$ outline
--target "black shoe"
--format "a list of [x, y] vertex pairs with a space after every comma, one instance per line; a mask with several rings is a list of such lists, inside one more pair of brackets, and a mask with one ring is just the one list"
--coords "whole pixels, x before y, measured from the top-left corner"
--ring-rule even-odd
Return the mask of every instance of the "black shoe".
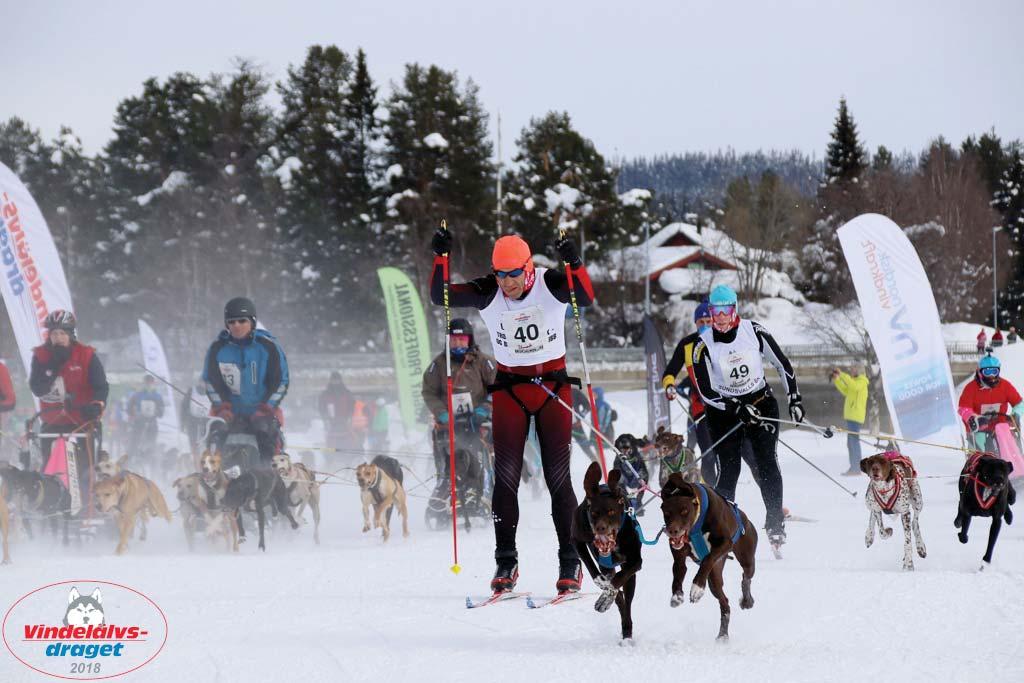
[[517, 558], [514, 551], [511, 556], [507, 556], [496, 557], [496, 570], [490, 585], [492, 592], [497, 593], [512, 591], [515, 587], [519, 576]]
[[556, 589], [559, 594], [579, 592], [581, 590], [582, 574], [581, 564], [579, 560], [561, 560], [559, 568], [559, 577], [556, 583]]

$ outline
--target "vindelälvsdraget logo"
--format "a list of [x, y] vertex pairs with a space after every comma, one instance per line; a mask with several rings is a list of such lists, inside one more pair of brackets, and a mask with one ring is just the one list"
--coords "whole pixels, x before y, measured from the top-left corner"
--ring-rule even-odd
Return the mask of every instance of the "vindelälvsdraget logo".
[[99, 580], [76, 580], [51, 584], [30, 592], [12, 605], [3, 619], [3, 636], [5, 644], [12, 655], [29, 668], [54, 677], [77, 680], [94, 680], [115, 677], [136, 670], [153, 660], [163, 648], [167, 638], [167, 619], [155, 602], [143, 593], [123, 585]]

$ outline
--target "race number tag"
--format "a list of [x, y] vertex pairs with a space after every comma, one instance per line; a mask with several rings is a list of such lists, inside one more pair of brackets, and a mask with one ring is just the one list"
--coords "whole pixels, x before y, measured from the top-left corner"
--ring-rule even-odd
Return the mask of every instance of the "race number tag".
[[528, 357], [543, 351], [545, 342], [546, 330], [543, 310], [537, 305], [519, 310], [506, 312], [501, 315], [501, 324], [509, 351], [516, 356]]
[[452, 404], [453, 412], [456, 417], [467, 415], [473, 412], [473, 403], [471, 393], [467, 392], [453, 393]]
[[241, 372], [237, 365], [229, 363], [218, 363], [220, 371], [225, 383], [231, 392], [236, 395], [240, 395], [241, 391]]
[[57, 376], [54, 381], [49, 392], [44, 396], [40, 397], [41, 401], [49, 403], [62, 403], [65, 401], [66, 395], [65, 387], [63, 377]]
[[140, 413], [143, 418], [151, 418], [156, 417], [157, 410], [155, 401], [150, 399], [140, 400]]
[[1001, 413], [1002, 403], [998, 403], [994, 404], [981, 404], [981, 415], [993, 414], [997, 414]]
[[756, 365], [754, 357], [755, 350], [737, 350], [730, 353], [725, 357], [722, 370], [723, 377], [726, 387], [737, 394], [746, 393], [756, 386], [758, 378], [752, 370]]

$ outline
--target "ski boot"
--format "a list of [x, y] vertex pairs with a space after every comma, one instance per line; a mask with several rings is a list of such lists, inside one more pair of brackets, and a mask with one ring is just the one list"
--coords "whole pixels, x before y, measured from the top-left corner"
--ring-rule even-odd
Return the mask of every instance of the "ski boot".
[[574, 550], [570, 552], [559, 552], [559, 577], [556, 583], [556, 589], [558, 594], [573, 593], [580, 591], [582, 582], [582, 567], [577, 554]]
[[490, 587], [493, 593], [498, 593], [509, 592], [514, 590], [519, 575], [516, 551], [496, 551], [495, 555], [496, 565], [496, 570], [491, 582]]
[[783, 523], [779, 525], [779, 526], [773, 529], [768, 529], [767, 533], [773, 554], [776, 559], [782, 559], [782, 555], [780, 550], [781, 546], [785, 544], [786, 540], [786, 534]]

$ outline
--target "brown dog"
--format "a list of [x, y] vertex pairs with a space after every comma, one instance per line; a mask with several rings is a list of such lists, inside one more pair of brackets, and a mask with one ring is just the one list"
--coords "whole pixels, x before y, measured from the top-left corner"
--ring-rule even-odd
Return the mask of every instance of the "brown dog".
[[127, 459], [127, 455], [123, 455], [115, 461], [106, 450], [100, 450], [94, 468], [97, 481], [112, 478], [120, 474]]
[[713, 595], [718, 599], [721, 615], [718, 640], [727, 640], [730, 615], [729, 602], [725, 594], [722, 574], [726, 558], [732, 551], [743, 569], [741, 609], [750, 609], [754, 603], [750, 587], [755, 568], [755, 556], [757, 541], [756, 530], [745, 514], [737, 507], [720, 496], [710, 487], [686, 482], [680, 473], [673, 473], [662, 491], [662, 509], [665, 521], [665, 528], [673, 558], [673, 573], [671, 606], [676, 607], [684, 602], [682, 586], [686, 571], [685, 564], [687, 557], [693, 557], [700, 565], [691, 587], [690, 602], [698, 602], [703, 595], [709, 579]]
[[680, 472], [686, 482], [697, 483], [701, 481], [701, 474], [700, 467], [695, 462], [695, 456], [693, 451], [686, 447], [686, 436], [667, 431], [664, 426], [659, 426], [656, 435], [654, 444], [657, 449], [660, 460], [659, 477], [661, 487], [666, 485], [670, 474]]
[[408, 514], [405, 491], [402, 482], [384, 470], [384, 463], [378, 461], [384, 456], [378, 456], [373, 463], [359, 465], [356, 469], [356, 477], [360, 487], [364, 521], [363, 532], [369, 531], [371, 527], [369, 511], [372, 504], [374, 511], [373, 528], [382, 528], [382, 536], [385, 543], [390, 537], [390, 516], [392, 508], [396, 506], [403, 522], [403, 537], [408, 537]]
[[2, 534], [2, 551], [3, 555], [1, 564], [9, 564], [11, 560], [9, 553], [8, 541], [9, 527], [9, 520], [7, 504], [0, 490], [0, 534]]
[[195, 473], [177, 480], [172, 484], [176, 490], [186, 538], [189, 550], [194, 549], [194, 534], [203, 528], [208, 539], [213, 540], [219, 536], [223, 537], [228, 550], [234, 552], [238, 552], [238, 529], [235, 514], [227, 514], [221, 505], [227, 485], [227, 477], [219, 472], [219, 478], [207, 479], [205, 474]]
[[287, 488], [289, 505], [296, 508], [295, 516], [300, 518], [307, 504], [310, 507], [314, 521], [314, 541], [318, 546], [320, 542], [318, 530], [321, 517], [319, 505], [320, 495], [320, 484], [310, 469], [302, 463], [292, 463], [287, 453], [277, 453], [272, 458], [272, 467], [277, 471]]
[[162, 517], [171, 523], [171, 514], [161, 493], [155, 484], [147, 479], [131, 472], [123, 472], [115, 477], [98, 482], [95, 487], [94, 494], [99, 509], [105, 513], [115, 512], [120, 534], [116, 554], [123, 554], [127, 548], [127, 540], [137, 520], [142, 524], [142, 534], [139, 540], [146, 540], [146, 521], [149, 515]]

